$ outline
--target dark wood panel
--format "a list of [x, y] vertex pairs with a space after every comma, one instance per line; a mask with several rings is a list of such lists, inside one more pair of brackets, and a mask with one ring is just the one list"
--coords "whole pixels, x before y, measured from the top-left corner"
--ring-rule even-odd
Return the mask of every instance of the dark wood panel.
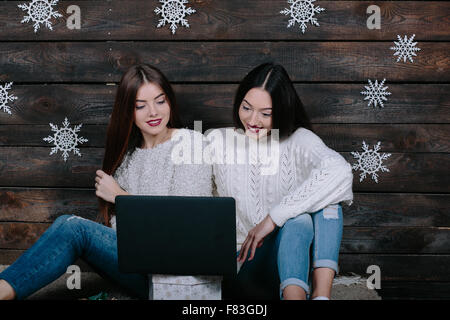
[[[103, 148], [80, 148], [81, 156], [71, 154], [65, 163], [60, 152], [49, 156], [51, 146], [47, 148], [37, 147], [2, 147], [0, 154], [0, 186], [7, 187], [17, 186], [26, 187], [79, 187], [92, 188], [94, 184], [95, 172], [101, 165], [103, 157]], [[432, 153], [394, 153], [382, 163], [391, 171], [379, 173], [378, 184], [369, 176], [359, 183], [359, 171], [354, 171], [354, 191], [403, 192], [427, 192], [444, 193], [449, 192], [450, 186], [448, 182], [447, 169], [450, 165], [450, 158], [448, 154]], [[349, 153], [343, 151], [342, 156], [351, 164], [356, 163], [356, 159]], [[372, 141], [366, 141], [370, 148], [373, 148]], [[379, 152], [384, 153], [383, 147]], [[363, 152], [359, 149], [354, 151]]]
[[332, 123], [336, 122], [343, 123], [449, 123], [450, 117], [450, 90], [447, 85], [405, 84], [387, 84], [387, 91], [391, 92], [383, 108], [368, 106], [361, 92], [366, 84], [298, 84], [296, 89], [304, 105], [308, 115], [313, 123]]
[[[0, 146], [46, 146], [50, 145], [42, 138], [55, 135], [51, 130], [51, 128], [48, 123], [47, 125], [0, 125]], [[78, 137], [83, 137], [89, 140], [81, 145], [84, 147], [105, 147], [107, 125], [85, 125], [83, 124], [78, 133]], [[59, 128], [63, 127], [62, 121], [58, 122], [50, 119], [48, 120]], [[69, 128], [72, 128], [80, 123], [73, 122], [68, 119], [70, 123]]]
[[419, 58], [414, 63], [402, 64], [396, 63], [390, 48], [393, 44], [389, 42], [259, 42], [126, 42], [7, 42], [0, 47], [0, 81], [31, 82], [106, 82], [119, 81], [122, 74], [129, 66], [143, 62], [155, 65], [167, 75], [170, 81], [181, 82], [197, 81], [210, 82], [239, 81], [254, 67], [264, 62], [274, 60], [284, 65], [293, 81], [363, 81], [387, 78], [386, 85], [394, 81], [415, 82], [419, 81], [446, 82], [450, 81], [450, 42], [423, 42]]
[[[371, 175], [367, 175], [365, 179], [360, 183], [360, 171], [353, 171], [354, 178], [353, 189], [355, 191], [399, 192], [425, 192], [448, 193], [450, 188], [447, 170], [450, 166], [450, 158], [448, 154], [418, 154], [408, 153], [400, 154], [392, 153], [390, 157], [382, 162], [391, 172], [378, 172], [378, 184], [373, 180]], [[341, 153], [352, 166], [358, 160], [348, 153]], [[373, 149], [375, 143], [365, 141], [369, 145], [369, 149]], [[380, 149], [379, 154], [384, 154], [383, 148]], [[361, 153], [361, 150], [354, 150]]]
[[98, 215], [98, 203], [94, 189], [44, 189], [2, 188], [0, 191], [0, 221], [45, 222], [52, 222], [59, 216], [65, 214], [74, 214], [92, 220], [96, 220]]
[[[362, 193], [354, 193], [354, 203], [350, 206], [344, 206], [344, 225], [351, 227], [402, 227], [406, 226], [413, 227], [450, 227], [450, 214], [448, 210], [450, 203], [450, 195], [408, 194]], [[60, 214], [75, 214], [89, 219], [97, 220], [98, 204], [94, 189], [48, 189], [0, 188], [0, 221], [31, 222], [53, 222]]]
[[339, 261], [341, 275], [352, 272], [367, 277], [371, 275], [366, 273], [368, 267], [372, 265], [376, 265], [380, 267], [382, 281], [450, 281], [450, 273], [447, 271], [450, 264], [450, 255], [433, 255], [423, 254], [417, 255], [413, 254], [409, 255], [404, 255], [370, 254], [340, 254]]
[[421, 227], [420, 228], [414, 227], [344, 227], [343, 236], [341, 244], [341, 253], [366, 253], [377, 254], [393, 253], [428, 254], [433, 253], [446, 254], [450, 253], [450, 227], [435, 228]]
[[0, 113], [0, 124], [24, 124], [28, 125], [43, 124], [47, 124], [52, 121], [61, 123], [66, 116], [70, 121], [74, 121], [90, 124], [106, 124], [108, 123], [114, 101], [116, 88], [115, 84], [111, 85], [100, 85], [96, 84], [80, 85], [67, 85], [63, 84], [49, 85], [45, 84], [31, 85], [19, 85], [14, 83], [9, 93], [17, 97], [18, 99], [8, 104], [11, 108], [12, 116], [3, 112]]
[[4, 249], [0, 249], [0, 264], [3, 265], [10, 265], [22, 255], [25, 251], [26, 250], [16, 250]]
[[[388, 124], [384, 125], [329, 124], [315, 124], [313, 129], [323, 140], [330, 148], [340, 152], [349, 152], [361, 147], [361, 139], [375, 141], [373, 140], [381, 141], [385, 152], [450, 152], [450, 125], [392, 125]], [[0, 146], [34, 146], [45, 147], [49, 145], [43, 138], [53, 134], [51, 128], [48, 124], [46, 125], [0, 125]], [[104, 147], [105, 144], [107, 125], [83, 125], [78, 135], [83, 137], [88, 138], [89, 142], [83, 143], [83, 147]], [[203, 120], [203, 115], [215, 111], [207, 108], [198, 118], [194, 118], [195, 122], [201, 119], [204, 133], [207, 128]], [[54, 124], [60, 127], [63, 125], [52, 120], [53, 125]], [[193, 121], [187, 125], [193, 129]], [[70, 128], [80, 123], [71, 123]], [[233, 126], [233, 123], [229, 123], [228, 126]]]
[[336, 125], [314, 124], [313, 128], [326, 144], [335, 150], [342, 151], [354, 151], [361, 146], [361, 140], [380, 141], [384, 152], [450, 152], [450, 125], [411, 125], [399, 124], [391, 125], [387, 124], [379, 125], [368, 124], [363, 125], [349, 124]]
[[[391, 255], [369, 254], [340, 254], [339, 260], [340, 274], [344, 275], [346, 274], [355, 273], [368, 278], [371, 274], [366, 273], [368, 265], [379, 265], [381, 272], [381, 286], [388, 281], [410, 281], [419, 282], [426, 281], [427, 284], [431, 281], [449, 282], [450, 278], [448, 271], [448, 265], [450, 265], [450, 255]], [[19, 250], [0, 249], [0, 264], [11, 264], [25, 251]]]
[[0, 186], [25, 186], [30, 187], [34, 186], [51, 187], [82, 187], [93, 188], [95, 183], [95, 174], [96, 170], [100, 169], [103, 161], [104, 150], [97, 148], [80, 148], [81, 157], [70, 152], [69, 159], [65, 162], [60, 151], [50, 157], [51, 146], [47, 148], [2, 148], [0, 154]]
[[450, 195], [409, 194], [364, 193], [354, 193], [354, 203], [350, 206], [344, 206], [344, 225], [349, 226], [396, 226], [400, 227], [407, 226], [423, 226], [446, 227], [450, 226], [450, 213], [448, 209], [450, 205]]
[[42, 223], [0, 223], [0, 248], [7, 249], [27, 249], [33, 245], [37, 240], [48, 228], [50, 224]]
[[[387, 89], [391, 93], [384, 108], [369, 107], [360, 92], [364, 89], [364, 84], [295, 84], [296, 89], [310, 118], [312, 123], [450, 123], [450, 84], [390, 84]], [[64, 84], [42, 85], [26, 85], [14, 84], [10, 92], [19, 98], [10, 104], [12, 115], [0, 112], [0, 124], [49, 124], [49, 120], [62, 122], [65, 116], [72, 121], [87, 124], [107, 124], [111, 113], [117, 86], [92, 84], [88, 85]], [[231, 109], [235, 92], [237, 88], [237, 84], [175, 84], [174, 88], [185, 124], [192, 124], [195, 119], [203, 119], [203, 128], [227, 126], [232, 123]]]
[[[350, 227], [344, 227], [343, 237], [341, 244], [341, 253], [356, 253], [360, 254], [365, 253], [377, 254], [396, 253], [405, 253], [416, 254], [420, 253], [429, 254], [433, 253], [444, 254], [448, 254], [450, 249], [450, 228], [428, 228], [407, 227], [403, 228], [399, 227], [374, 227], [370, 228]], [[7, 249], [27, 249], [41, 236], [51, 224], [45, 223], [0, 222], [0, 248]]]
[[[2, 1], [0, 13], [0, 40], [98, 40], [102, 39], [115, 40], [173, 40], [188, 39], [203, 40], [212, 39], [216, 40], [253, 39], [283, 39], [302, 40], [306, 39], [351, 40], [387, 40], [396, 39], [397, 34], [416, 34], [418, 40], [446, 40], [450, 38], [446, 31], [450, 28], [449, 16], [450, 6], [449, 2], [397, 1], [388, 2], [374, 1], [321, 1], [314, 4], [326, 10], [316, 15], [320, 28], [308, 23], [305, 33], [301, 33], [299, 25], [287, 28], [290, 17], [280, 14], [281, 10], [291, 7], [286, 0], [263, 0], [241, 1], [237, 0], [217, 1], [192, 1], [186, 6], [194, 8], [197, 12], [187, 17], [191, 28], [180, 27], [173, 36], [168, 27], [156, 28], [160, 17], [153, 12], [156, 7], [162, 7], [158, 1], [128, 0], [125, 9], [122, 0], [111, 1], [60, 1], [55, 8], [64, 18], [51, 19], [54, 31], [50, 31], [42, 25], [38, 32], [34, 34], [32, 23], [20, 24], [24, 12], [17, 8], [18, 1]], [[81, 30], [69, 30], [65, 25], [70, 14], [66, 13], [67, 7], [72, 4], [79, 5], [81, 13]], [[369, 16], [366, 11], [371, 4], [380, 6], [382, 23], [380, 30], [368, 30], [366, 23]]]

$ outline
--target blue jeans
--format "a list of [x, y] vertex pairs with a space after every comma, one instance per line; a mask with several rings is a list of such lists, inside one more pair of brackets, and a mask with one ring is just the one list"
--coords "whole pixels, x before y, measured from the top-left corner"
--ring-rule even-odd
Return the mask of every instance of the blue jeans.
[[[253, 261], [246, 260], [235, 278], [226, 278], [224, 297], [228, 297], [228, 293], [232, 298], [267, 299], [283, 299], [282, 293], [284, 288], [289, 285], [296, 285], [302, 287], [309, 296], [311, 286], [310, 273], [314, 268], [326, 267], [332, 269], [338, 274], [338, 260], [343, 228], [343, 217], [341, 205], [337, 205], [337, 210], [326, 211], [322, 210], [309, 214], [302, 214], [294, 218], [289, 219], [281, 228], [277, 227], [274, 231], [265, 238], [262, 246], [257, 248]], [[248, 257], [251, 255], [249, 250]]]
[[57, 279], [66, 272], [68, 266], [72, 265], [80, 257], [86, 262], [97, 272], [104, 277], [114, 281], [126, 289], [132, 295], [144, 299], [148, 299], [148, 275], [119, 273], [118, 265], [116, 233], [113, 229], [92, 221], [76, 216], [64, 215], [57, 218], [54, 222], [38, 240], [38, 241], [23, 254], [10, 266], [0, 274], [0, 278], [5, 280], [14, 288], [16, 295], [16, 299], [24, 299], [36, 291]]

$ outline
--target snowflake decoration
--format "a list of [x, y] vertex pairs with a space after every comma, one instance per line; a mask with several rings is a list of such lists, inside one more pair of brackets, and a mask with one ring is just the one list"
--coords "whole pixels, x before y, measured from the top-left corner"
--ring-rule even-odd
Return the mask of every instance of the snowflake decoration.
[[63, 123], [63, 127], [59, 128], [55, 125], [51, 123], [49, 124], [55, 134], [53, 136], [49, 136], [42, 139], [56, 146], [51, 149], [50, 156], [58, 151], [63, 151], [63, 156], [65, 162], [69, 156], [69, 152], [72, 151], [79, 156], [81, 155], [77, 146], [79, 143], [81, 144], [88, 141], [88, 140], [82, 137], [78, 137], [77, 132], [79, 132], [82, 124], [78, 125], [73, 128], [69, 128], [69, 122], [66, 117]]
[[10, 82], [2, 86], [0, 84], [0, 109], [9, 114], [12, 114], [10, 108], [7, 104], [7, 103], [11, 101], [11, 102], [17, 99], [17, 97], [13, 95], [9, 95], [8, 92], [8, 90], [10, 90], [13, 83], [14, 82]]
[[28, 22], [31, 20], [34, 22], [34, 32], [36, 33], [39, 28], [41, 23], [47, 25], [45, 26], [51, 30], [53, 30], [51, 22], [49, 21], [52, 17], [57, 18], [63, 16], [57, 11], [53, 11], [53, 7], [57, 4], [59, 0], [33, 0], [29, 5], [23, 4], [19, 4], [18, 7], [25, 11], [27, 11], [28, 15], [24, 17], [21, 23]]
[[185, 6], [188, 2], [188, 0], [158, 0], [162, 4], [161, 8], [157, 7], [154, 11], [156, 14], [161, 15], [162, 19], [160, 19], [157, 28], [159, 28], [166, 25], [166, 23], [170, 24], [170, 29], [172, 30], [172, 34], [175, 34], [177, 28], [177, 24], [181, 23], [181, 25], [189, 28], [188, 20], [184, 19], [186, 15], [190, 15], [196, 12], [196, 10]]
[[318, 6], [317, 7], [312, 3], [317, 0], [288, 0], [288, 4], [292, 4], [289, 9], [285, 8], [284, 10], [280, 11], [280, 13], [286, 15], [290, 15], [292, 19], [289, 20], [287, 28], [289, 28], [297, 23], [298, 23], [304, 34], [306, 27], [308, 26], [305, 24], [309, 22], [314, 25], [319, 26], [318, 20], [314, 17], [316, 13], [319, 13], [325, 10], [325, 9]]
[[373, 180], [378, 184], [378, 176], [376, 172], [380, 171], [385, 172], [389, 172], [389, 169], [383, 165], [383, 161], [392, 155], [390, 153], [386, 154], [387, 153], [379, 154], [378, 151], [380, 148], [380, 142], [377, 143], [372, 150], [368, 148], [367, 144], [363, 140], [363, 148], [364, 152], [361, 154], [358, 152], [351, 152], [354, 158], [359, 160], [351, 166], [355, 170], [361, 170], [360, 177], [360, 183], [365, 179], [367, 174], [371, 175]]
[[370, 106], [373, 102], [375, 108], [379, 103], [381, 107], [384, 107], [383, 102], [383, 101], [387, 101], [386, 95], [391, 95], [391, 93], [385, 90], [389, 87], [383, 87], [384, 83], [386, 79], [382, 79], [384, 80], [379, 84], [378, 85], [378, 80], [375, 80], [375, 84], [372, 83], [370, 79], [367, 81], [369, 82], [369, 86], [365, 86], [366, 90], [367, 91], [363, 91], [360, 93], [367, 96], [363, 99], [365, 100], [369, 100], [368, 106]]
[[409, 40], [405, 34], [404, 39], [402, 39], [399, 34], [397, 37], [399, 41], [398, 42], [394, 41], [395, 47], [392, 47], [389, 49], [397, 51], [394, 54], [394, 56], [398, 55], [398, 57], [397, 62], [401, 60], [402, 57], [405, 63], [407, 58], [413, 63], [412, 55], [413, 56], [418, 56], [414, 53], [421, 50], [420, 48], [416, 47], [417, 42], [412, 42], [415, 36], [415, 34], [414, 33]]

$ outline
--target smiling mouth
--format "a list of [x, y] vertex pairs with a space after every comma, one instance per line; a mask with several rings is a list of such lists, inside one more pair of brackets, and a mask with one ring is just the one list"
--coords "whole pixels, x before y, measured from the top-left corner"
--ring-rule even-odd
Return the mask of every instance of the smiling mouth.
[[264, 128], [263, 127], [253, 126], [251, 126], [247, 124], [247, 128], [250, 132], [255, 133], [259, 133], [260, 130]]
[[161, 123], [162, 119], [155, 119], [157, 120], [152, 120], [147, 122], [147, 124], [153, 127], [157, 126]]

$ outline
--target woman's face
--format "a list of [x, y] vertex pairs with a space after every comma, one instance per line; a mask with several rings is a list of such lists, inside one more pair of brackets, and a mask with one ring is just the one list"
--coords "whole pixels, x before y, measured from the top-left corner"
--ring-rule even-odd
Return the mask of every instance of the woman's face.
[[268, 92], [261, 88], [253, 88], [247, 92], [239, 108], [239, 118], [245, 129], [246, 135], [256, 138], [262, 137], [268, 134], [272, 128], [272, 99]]
[[164, 134], [166, 132], [168, 123], [170, 118], [170, 106], [165, 94], [159, 85], [151, 83], [144, 83], [139, 89], [137, 93], [135, 107], [135, 124], [141, 131], [144, 136], [147, 135], [156, 136], [160, 134]]

